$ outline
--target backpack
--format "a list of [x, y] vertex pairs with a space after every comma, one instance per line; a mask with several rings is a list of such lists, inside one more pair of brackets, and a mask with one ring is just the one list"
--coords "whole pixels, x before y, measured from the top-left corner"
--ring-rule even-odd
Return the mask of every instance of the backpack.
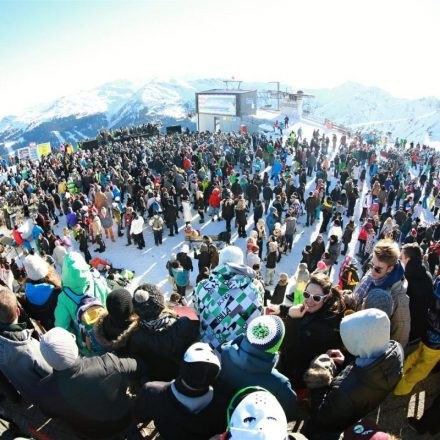
[[353, 265], [348, 265], [344, 270], [341, 276], [341, 288], [345, 290], [349, 290], [353, 291], [355, 287], [359, 282], [359, 276], [357, 270], [357, 268]]
[[79, 330], [81, 337], [80, 348], [86, 348], [91, 352], [95, 352], [100, 348], [94, 338], [93, 329], [99, 320], [101, 318], [107, 314], [106, 310], [98, 299], [89, 295], [83, 295], [79, 297], [72, 292], [70, 288], [64, 287], [63, 290], [66, 295], [78, 306], [74, 323], [75, 327]]
[[162, 225], [160, 219], [154, 219], [152, 226], [153, 228], [157, 230], [162, 227]]

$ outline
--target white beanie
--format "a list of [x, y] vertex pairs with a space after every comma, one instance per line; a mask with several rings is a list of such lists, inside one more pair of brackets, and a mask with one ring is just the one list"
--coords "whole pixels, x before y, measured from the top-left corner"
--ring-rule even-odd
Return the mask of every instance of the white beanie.
[[376, 358], [384, 353], [388, 349], [390, 338], [390, 321], [386, 313], [380, 309], [370, 308], [349, 315], [343, 318], [340, 325], [340, 333], [342, 341], [347, 350], [353, 355], [360, 358]]
[[49, 267], [47, 262], [37, 255], [28, 255], [24, 260], [24, 268], [26, 272], [28, 278], [35, 281], [47, 277]]
[[54, 327], [42, 336], [40, 340], [40, 350], [47, 363], [55, 370], [61, 371], [71, 367], [76, 361], [79, 355], [78, 347], [76, 343], [75, 335], [60, 327]]
[[219, 252], [219, 265], [222, 265], [226, 263], [243, 264], [244, 258], [243, 253], [241, 249], [235, 246], [228, 246]]

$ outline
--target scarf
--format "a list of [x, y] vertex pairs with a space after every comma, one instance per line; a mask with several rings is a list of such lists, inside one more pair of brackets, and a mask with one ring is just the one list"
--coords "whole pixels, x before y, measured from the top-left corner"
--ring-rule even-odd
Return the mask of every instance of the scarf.
[[165, 330], [171, 325], [175, 322], [176, 318], [172, 315], [170, 313], [164, 312], [158, 318], [151, 320], [141, 320], [140, 325], [142, 328], [148, 331], [160, 332]]

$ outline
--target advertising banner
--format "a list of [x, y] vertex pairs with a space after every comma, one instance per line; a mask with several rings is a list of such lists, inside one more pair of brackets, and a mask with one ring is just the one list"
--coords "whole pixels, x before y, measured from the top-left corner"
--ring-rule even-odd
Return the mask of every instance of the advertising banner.
[[26, 160], [30, 158], [30, 149], [29, 147], [25, 147], [18, 150], [18, 156], [20, 160]]

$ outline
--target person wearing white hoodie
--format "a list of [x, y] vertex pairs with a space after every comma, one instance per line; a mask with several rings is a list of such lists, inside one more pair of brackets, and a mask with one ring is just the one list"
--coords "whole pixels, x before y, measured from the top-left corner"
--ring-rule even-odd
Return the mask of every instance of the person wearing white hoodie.
[[344, 355], [338, 350], [329, 350], [326, 355], [322, 355], [315, 359], [306, 373], [304, 379], [312, 394], [312, 422], [308, 423], [304, 433], [309, 440], [319, 439], [324, 432], [327, 439], [339, 438], [340, 433], [379, 406], [387, 396], [395, 387], [402, 376], [404, 356], [402, 346], [397, 342], [390, 339], [390, 321], [386, 313], [380, 310], [372, 308], [357, 312], [347, 316], [341, 321], [340, 330], [341, 339], [348, 352], [355, 357], [339, 374], [337, 370], [345, 361]]

